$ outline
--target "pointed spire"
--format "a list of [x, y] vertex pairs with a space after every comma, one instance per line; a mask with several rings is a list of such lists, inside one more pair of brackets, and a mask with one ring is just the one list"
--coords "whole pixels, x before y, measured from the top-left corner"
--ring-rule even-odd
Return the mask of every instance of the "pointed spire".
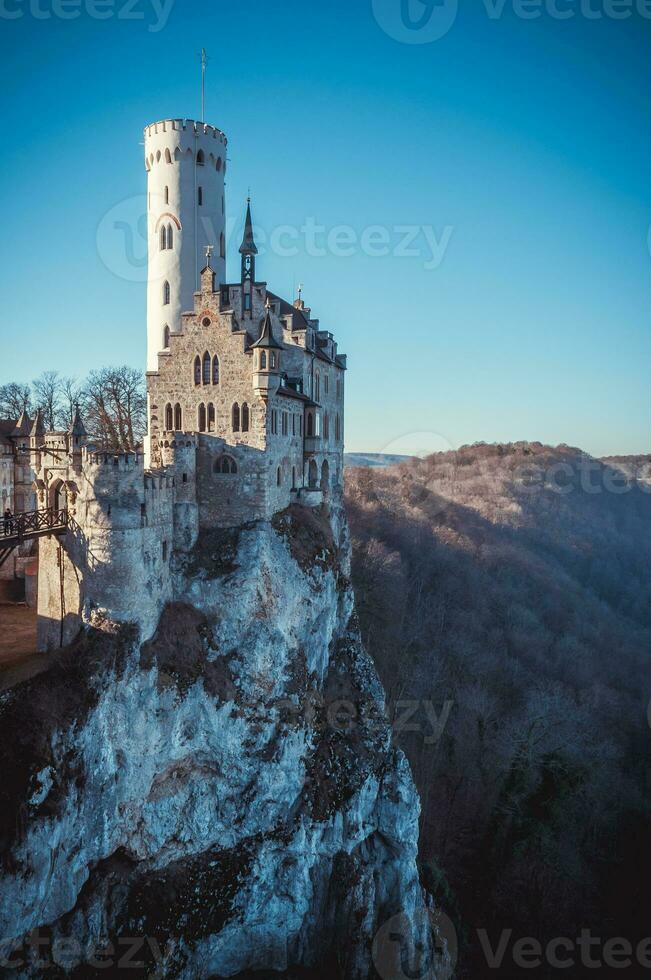
[[239, 250], [242, 255], [248, 254], [253, 255], [258, 255], [258, 250], [255, 244], [254, 238], [250, 205], [251, 201], [250, 196], [247, 199], [247, 208], [243, 240]]
[[30, 433], [30, 437], [39, 437], [45, 435], [45, 427], [43, 422], [40, 407], [37, 411]]
[[29, 416], [25, 410], [23, 410], [11, 435], [15, 437], [24, 437], [29, 435], [32, 424], [32, 422]]
[[254, 348], [272, 348], [282, 350], [282, 346], [277, 343], [273, 335], [271, 312], [271, 305], [268, 297], [267, 297], [265, 317], [259, 339], [255, 343], [251, 345]]
[[80, 404], [76, 403], [72, 423], [69, 430], [69, 434], [76, 437], [85, 437], [87, 433], [81, 417], [79, 405]]

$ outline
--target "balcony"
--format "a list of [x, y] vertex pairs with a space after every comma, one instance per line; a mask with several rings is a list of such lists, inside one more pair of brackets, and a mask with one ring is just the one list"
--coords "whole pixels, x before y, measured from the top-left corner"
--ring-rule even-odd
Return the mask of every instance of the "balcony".
[[322, 449], [322, 440], [321, 436], [313, 436], [305, 436], [305, 454], [314, 454], [320, 452]]

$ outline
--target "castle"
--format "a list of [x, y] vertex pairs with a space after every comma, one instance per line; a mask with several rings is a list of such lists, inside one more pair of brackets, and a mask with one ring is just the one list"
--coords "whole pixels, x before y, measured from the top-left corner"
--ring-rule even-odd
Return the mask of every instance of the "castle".
[[143, 448], [115, 456], [94, 450], [78, 412], [68, 432], [45, 432], [40, 420], [21, 419], [5, 437], [7, 465], [10, 456], [26, 487], [21, 499], [15, 492], [15, 507], [65, 510], [69, 516], [67, 533], [39, 540], [38, 609], [38, 646], [44, 652], [71, 643], [83, 624], [108, 620], [138, 623], [143, 639], [153, 634], [164, 605], [174, 598], [171, 566], [174, 556], [191, 550], [204, 532], [269, 518], [293, 504], [315, 507], [342, 487], [343, 461], [345, 355], [339, 354], [332, 333], [322, 330], [300, 298], [291, 305], [256, 278], [256, 247], [250, 206], [247, 202], [239, 282], [226, 281], [224, 181], [227, 139], [217, 128], [191, 120], [167, 119], [144, 128], [148, 191], [147, 386], [148, 431]]

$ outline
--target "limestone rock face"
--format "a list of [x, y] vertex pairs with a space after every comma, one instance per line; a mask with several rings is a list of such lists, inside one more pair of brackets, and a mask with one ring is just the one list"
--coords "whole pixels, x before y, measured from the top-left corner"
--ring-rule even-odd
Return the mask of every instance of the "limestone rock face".
[[86, 633], [43, 674], [1, 696], [2, 778], [0, 789], [0, 939], [15, 951], [12, 976], [37, 977], [43, 973], [25, 939], [35, 928], [45, 938], [38, 954], [60, 967], [54, 976], [108, 976], [106, 965], [127, 954], [129, 940], [143, 943], [133, 958], [146, 964], [138, 975], [187, 978], [235, 976], [265, 969], [289, 976], [299, 966], [313, 976], [391, 979], [401, 975], [395, 950], [383, 953], [375, 937], [394, 915], [407, 925], [403, 945], [419, 975], [437, 976], [430, 939], [429, 918], [416, 867], [419, 802], [405, 758], [392, 745], [377, 674], [360, 641], [349, 579], [349, 543], [344, 511], [334, 502], [327, 512], [292, 508], [270, 521], [203, 535], [197, 548], [173, 566], [175, 601], [165, 609], [154, 637], [142, 645], [133, 626], [109, 623]]

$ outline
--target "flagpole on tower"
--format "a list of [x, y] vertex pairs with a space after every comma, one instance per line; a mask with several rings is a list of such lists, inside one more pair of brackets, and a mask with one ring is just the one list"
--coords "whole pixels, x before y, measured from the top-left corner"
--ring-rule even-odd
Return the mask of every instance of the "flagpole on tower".
[[201, 104], [201, 119], [202, 123], [205, 123], [205, 78], [207, 59], [205, 48], [201, 48], [201, 75], [202, 81]]

